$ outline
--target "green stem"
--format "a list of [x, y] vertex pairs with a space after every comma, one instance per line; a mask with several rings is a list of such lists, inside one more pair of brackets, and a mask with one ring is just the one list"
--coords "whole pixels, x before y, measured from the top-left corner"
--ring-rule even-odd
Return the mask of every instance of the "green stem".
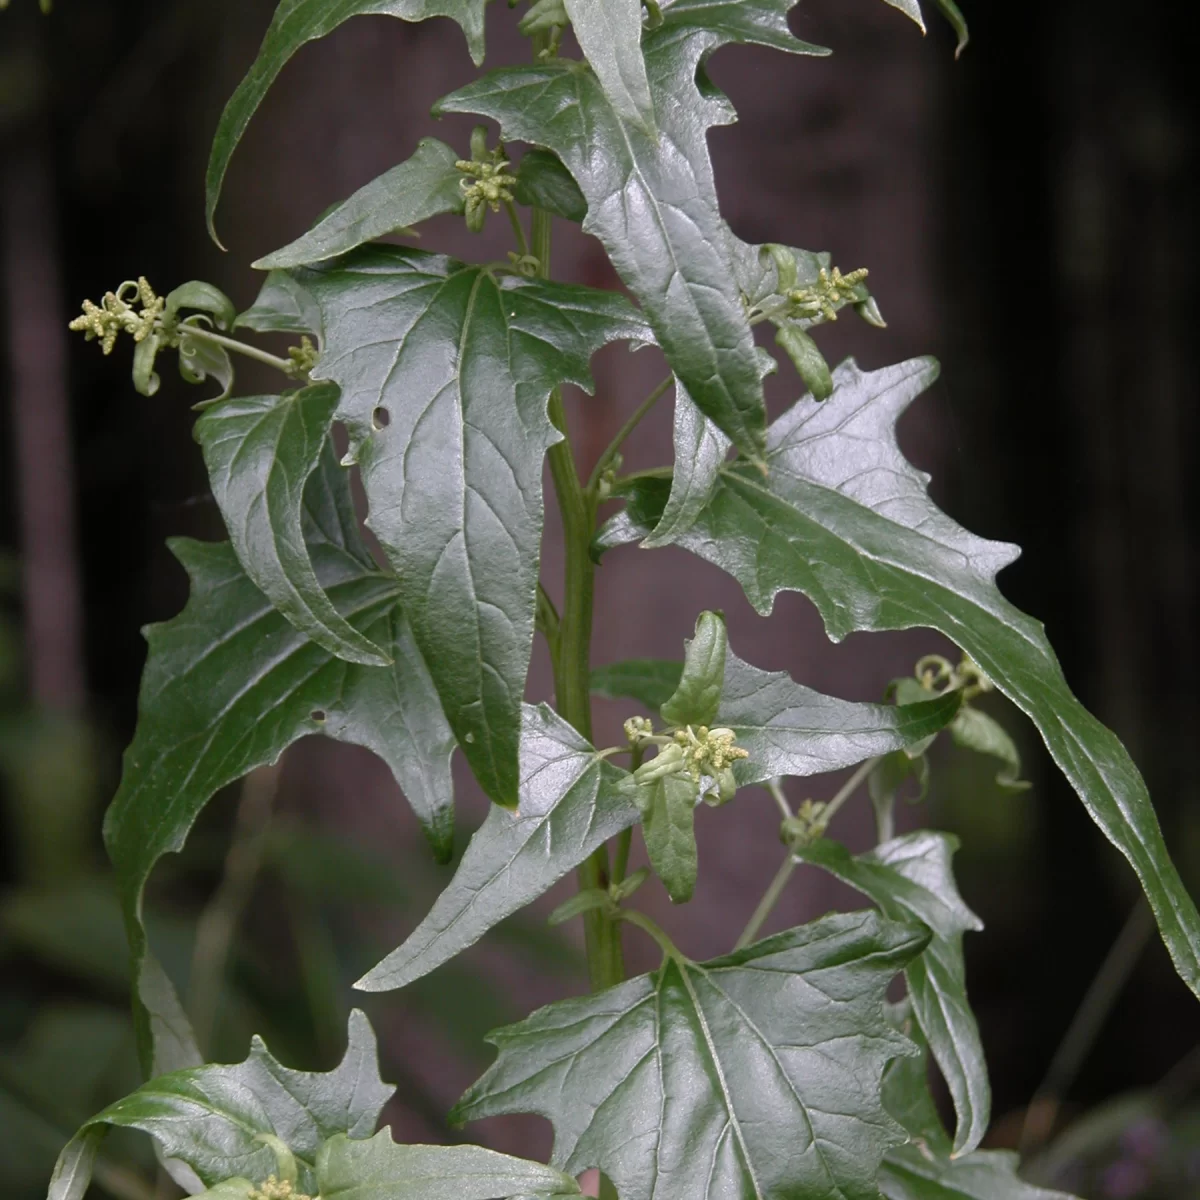
[[523, 257], [529, 256], [530, 252], [529, 243], [514, 204], [511, 200], [504, 203], [518, 246], [518, 252]]
[[754, 941], [781, 897], [797, 865], [795, 858], [789, 853], [783, 862], [735, 945], [735, 951], [743, 948]]
[[245, 343], [193, 325], [179, 328], [181, 335], [215, 345], [272, 367], [294, 379], [296, 376], [294, 363]]
[[657, 385], [624, 424], [597, 462], [589, 479], [587, 487], [589, 493], [594, 494], [601, 478], [626, 440], [654, 407], [657, 402], [670, 388], [674, 381], [674, 376], [670, 375]]
[[[593, 623], [594, 567], [589, 550], [595, 522], [595, 505], [582, 486], [568, 437], [561, 389], [555, 388], [549, 400], [550, 419], [565, 438], [549, 449], [548, 460], [562, 519], [565, 548], [565, 585], [554, 656], [554, 674], [558, 712], [585, 737], [591, 740], [590, 651]], [[600, 909], [585, 914], [585, 939], [590, 981], [594, 991], [618, 984], [625, 976], [619, 927]], [[532, 250], [543, 278], [550, 277], [551, 216], [542, 209], [532, 210]], [[578, 870], [579, 889], [607, 888], [610, 882], [608, 847], [602, 845]]]

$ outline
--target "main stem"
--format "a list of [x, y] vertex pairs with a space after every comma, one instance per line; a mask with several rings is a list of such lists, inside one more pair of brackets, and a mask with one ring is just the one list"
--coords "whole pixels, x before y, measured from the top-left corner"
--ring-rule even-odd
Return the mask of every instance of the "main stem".
[[[550, 396], [549, 418], [565, 438], [549, 449], [549, 464], [562, 518], [565, 549], [565, 583], [554, 664], [557, 709], [586, 738], [591, 738], [590, 651], [593, 623], [594, 565], [589, 552], [595, 520], [594, 503], [582, 485], [569, 442], [561, 390], [556, 387]], [[622, 981], [625, 973], [619, 927], [600, 909], [584, 915], [587, 961], [592, 989], [599, 991]], [[550, 277], [551, 216], [542, 209], [533, 210], [531, 251], [538, 260], [541, 277]], [[580, 889], [607, 888], [610, 880], [608, 848], [603, 845], [578, 869]]]

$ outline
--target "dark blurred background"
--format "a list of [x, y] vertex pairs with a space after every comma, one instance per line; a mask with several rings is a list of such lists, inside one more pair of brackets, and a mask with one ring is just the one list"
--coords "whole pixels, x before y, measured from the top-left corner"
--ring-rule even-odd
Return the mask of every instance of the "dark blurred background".
[[[934, 476], [934, 496], [971, 530], [1025, 547], [1001, 581], [1009, 598], [1044, 620], [1075, 690], [1126, 741], [1146, 775], [1171, 847], [1190, 886], [1200, 888], [1197, 722], [1196, 383], [1193, 355], [1197, 130], [1190, 97], [1198, 40], [1167, 1], [1061, 0], [1044, 6], [965, 0], [973, 44], [956, 64], [950, 30], [932, 20], [928, 39], [880, 0], [806, 0], [792, 16], [797, 33], [835, 49], [829, 61], [729, 48], [711, 66], [742, 118], [710, 138], [725, 212], [740, 236], [830, 250], [844, 270], [866, 265], [890, 327], [883, 333], [845, 319], [822, 334], [825, 353], [875, 366], [925, 352], [943, 359], [943, 379], [901, 423], [907, 453]], [[127, 353], [108, 358], [65, 331], [80, 302], [144, 273], [162, 293], [189, 278], [211, 279], [247, 308], [258, 283], [247, 263], [302, 232], [322, 210], [405, 157], [430, 132], [465, 147], [469, 121], [431, 121], [430, 104], [473, 73], [457, 28], [362, 17], [298, 55], [264, 105], [235, 160], [218, 222], [230, 254], [206, 240], [202, 211], [203, 162], [220, 107], [252, 59], [273, 7], [269, 0], [62, 0], [43, 18], [33, 0], [16, 0], [0, 17], [0, 1182], [10, 1196], [36, 1196], [74, 1125], [137, 1083], [125, 1002], [125, 950], [98, 829], [134, 724], [144, 625], [180, 609], [187, 586], [163, 539], [222, 536], [190, 429], [195, 394], [170, 375], [152, 401], [131, 390]], [[182, 856], [162, 864], [150, 893], [153, 941], [199, 1015], [215, 1058], [241, 1059], [255, 1030], [292, 1066], [327, 1067], [337, 1058], [349, 1006], [362, 1002], [379, 1027], [397, 1134], [413, 1139], [451, 1139], [442, 1114], [489, 1059], [482, 1033], [583, 985], [577, 933], [543, 925], [560, 891], [436, 975], [397, 995], [355, 999], [348, 985], [417, 923], [442, 883], [387, 772], [366, 753], [314, 739], [209, 808]], [[1032, 1100], [1096, 974], [1116, 998], [1064, 1068], [1028, 1131], [1040, 1175], [1089, 1197], [1200, 1197], [1199, 1011], [1137, 911], [1133, 875], [1095, 829], [1019, 714], [999, 702], [990, 708], [1021, 741], [1031, 792], [1002, 795], [985, 764], [941, 753], [928, 802], [900, 819], [958, 832], [961, 888], [988, 928], [967, 940], [968, 971], [996, 1086], [994, 1145], [1016, 1146]], [[611, 554], [601, 571], [595, 660], [678, 655], [700, 607], [723, 607], [740, 656], [848, 698], [872, 699], [940, 640], [922, 632], [829, 644], [808, 602], [785, 595], [770, 619], [757, 618], [729, 579], [676, 551]], [[679, 911], [648, 886], [646, 901], [694, 956], [724, 951], [745, 921], [780, 855], [774, 807], [761, 791], [703, 819], [698, 899]], [[572, 400], [573, 435], [590, 461], [662, 371], [652, 355], [609, 349], [596, 362], [598, 397]], [[151, 1200], [158, 1185], [143, 1145], [110, 1142], [97, 1187], [120, 1200]], [[601, 287], [615, 283], [599, 245], [560, 227], [556, 272]], [[792, 923], [857, 901], [821, 877], [802, 872], [775, 920]], [[506, 249], [503, 221], [476, 239], [451, 219], [430, 223], [420, 244], [478, 258]], [[545, 1153], [548, 1127], [530, 1118], [475, 1130], [499, 1148]], [[490, 6], [489, 63], [527, 55], [504, 4]], [[632, 467], [669, 461], [669, 405], [627, 459]], [[871, 837], [867, 805], [856, 806], [834, 831], [858, 848]], [[460, 775], [464, 839], [484, 808]], [[544, 578], [556, 593], [560, 562], [552, 520]], [[539, 651], [530, 690], [546, 696], [548, 669]], [[817, 780], [791, 798], [828, 796], [838, 780]], [[772, 381], [773, 404], [795, 398], [793, 379]], [[277, 386], [242, 367], [241, 391]], [[600, 724], [615, 729], [628, 710], [605, 704]], [[652, 966], [648, 950], [630, 942], [632, 966]]]

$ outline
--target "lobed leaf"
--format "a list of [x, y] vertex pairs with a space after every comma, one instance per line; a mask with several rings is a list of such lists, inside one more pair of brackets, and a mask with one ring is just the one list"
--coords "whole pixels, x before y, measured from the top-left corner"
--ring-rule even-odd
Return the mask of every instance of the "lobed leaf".
[[551, 389], [568, 382], [590, 389], [590, 354], [612, 340], [644, 337], [644, 324], [623, 297], [590, 289], [506, 276], [420, 251], [381, 246], [361, 249], [331, 266], [305, 272], [301, 282], [321, 306], [326, 346], [315, 374], [341, 386], [338, 416], [350, 434], [349, 460], [359, 463], [370, 509], [369, 523], [397, 576], [400, 598], [457, 739], [483, 788], [495, 801], [511, 806], [517, 803], [521, 705], [532, 646], [543, 513], [542, 474], [545, 451], [562, 437], [546, 416]]
[[338, 388], [324, 383], [279, 397], [263, 396], [230, 400], [207, 410], [196, 423], [195, 435], [202, 448], [214, 496], [231, 537], [231, 544], [244, 571], [274, 605], [296, 628], [332, 654], [347, 661], [372, 666], [389, 666], [392, 659], [337, 612], [316, 576], [303, 535], [304, 488], [326, 449], [339, 399]]
[[[895, 420], [938, 375], [934, 360], [920, 359], [868, 374], [849, 361], [837, 370], [835, 395], [822, 404], [803, 398], [771, 427], [766, 478], [744, 464], [727, 467], [707, 509], [679, 544], [734, 575], [759, 612], [769, 612], [779, 591], [801, 591], [816, 603], [831, 637], [839, 639], [851, 632], [933, 627], [957, 643], [1017, 706], [1027, 713], [1097, 824], [1133, 866], [1156, 914], [1163, 938], [1183, 980], [1200, 995], [1200, 916], [1171, 861], [1142, 778], [1119, 740], [1082, 706], [1069, 689], [1041, 625], [1011, 605], [996, 587], [994, 575], [1018, 555], [1015, 547], [978, 538], [954, 523], [927, 497], [927, 478], [904, 459], [895, 438]], [[623, 520], [597, 535], [600, 548], [650, 532], [666, 500], [659, 481], [635, 497]]]
[[703, 60], [718, 47], [733, 42], [757, 43], [796, 53], [824, 53], [790, 35], [785, 17], [795, 0], [742, 0], [738, 3], [680, 0], [663, 9], [663, 24], [643, 34], [643, 51], [659, 130], [656, 138], [612, 106], [595, 74], [578, 62], [556, 61], [495, 71], [440, 101], [437, 111], [476, 113], [500, 122], [505, 137], [553, 150], [574, 177], [588, 203], [583, 228], [600, 239], [621, 278], [640, 302], [677, 378], [700, 409], [754, 462], [761, 457], [766, 420], [762, 386], [763, 361], [758, 355], [736, 279], [726, 227], [720, 216], [706, 141], [708, 128], [733, 121], [732, 107], [707, 84], [699, 87], [696, 74]]
[[882, 1004], [889, 981], [924, 946], [927, 935], [913, 926], [882, 921], [875, 913], [833, 915], [703, 965], [671, 956], [659, 970], [591, 996], [560, 1002], [490, 1036], [500, 1052], [495, 1063], [461, 1100], [452, 1115], [458, 1121], [528, 1111], [553, 1121], [556, 1137], [552, 1163], [571, 1174], [599, 1166], [624, 1200], [759, 1200], [763, 1197], [835, 1196], [847, 1200], [879, 1200], [875, 1179], [881, 1157], [902, 1135], [880, 1102], [881, 1077], [889, 1060], [914, 1050], [889, 1024]]
[[393, 1089], [378, 1078], [376, 1041], [367, 1018], [357, 1010], [350, 1015], [347, 1051], [340, 1065], [329, 1073], [296, 1072], [278, 1064], [259, 1037], [253, 1040], [248, 1059], [233, 1066], [208, 1065], [159, 1076], [89, 1120], [63, 1152], [47, 1200], [78, 1200], [86, 1188], [99, 1135], [108, 1127], [135, 1128], [153, 1137], [165, 1158], [186, 1163], [205, 1186], [212, 1188], [236, 1176], [259, 1182], [281, 1170], [272, 1139], [284, 1144], [296, 1160], [298, 1190], [317, 1195], [316, 1164], [323, 1145], [338, 1133], [354, 1138], [369, 1138]]
[[248, 328], [261, 333], [277, 332], [315, 335], [319, 341], [323, 340], [320, 308], [313, 299], [292, 274], [286, 271], [271, 271], [266, 278], [254, 305], [236, 319], [235, 328]]
[[960, 899], [950, 863], [958, 841], [948, 835], [923, 831], [888, 841], [868, 853], [853, 858], [842, 844], [823, 839], [797, 852], [798, 859], [821, 867], [875, 901], [889, 919], [917, 920], [929, 927], [934, 937], [923, 955], [908, 965], [905, 974], [912, 1009], [948, 1085], [959, 1121], [952, 1149], [954, 1156], [975, 1150], [986, 1133], [990, 1118], [990, 1088], [985, 1058], [977, 1024], [968, 1002], [962, 946], [963, 933], [982, 929], [982, 924]]
[[230, 545], [176, 541], [171, 547], [191, 577], [192, 593], [184, 612], [169, 622], [146, 629], [150, 654], [142, 682], [137, 731], [125, 757], [121, 785], [105, 819], [105, 842], [116, 870], [134, 961], [139, 1046], [147, 1073], [187, 1064], [195, 1050], [169, 980], [149, 955], [141, 917], [143, 892], [152, 869], [163, 854], [181, 849], [196, 817], [216, 792], [258, 766], [274, 762], [286, 747], [303, 736], [318, 733], [372, 749], [388, 763], [436, 852], [448, 857], [453, 835], [453, 801], [450, 760], [454, 745], [428, 671], [397, 603], [395, 582], [378, 571], [361, 542], [346, 481], [329, 451], [306, 489], [306, 539], [318, 579], [339, 614], [364, 636], [386, 647], [394, 665], [381, 669], [345, 663], [295, 630], [243, 572]]
[[563, 0], [573, 31], [613, 110], [622, 120], [630, 122], [651, 137], [656, 136], [655, 110], [641, 48], [642, 26], [642, 0]]
[[580, 1195], [576, 1180], [552, 1168], [475, 1146], [396, 1145], [386, 1128], [367, 1141], [338, 1136], [325, 1143], [317, 1162], [316, 1175], [321, 1200], [501, 1200], [519, 1193], [532, 1197], [563, 1197]]
[[520, 803], [516, 814], [494, 806], [468, 846], [456, 874], [430, 912], [409, 938], [355, 985], [365, 991], [384, 991], [400, 988], [439, 966], [471, 945], [496, 924], [537, 898], [607, 841], [636, 822], [641, 814], [631, 795], [620, 786], [629, 774], [604, 759], [569, 725], [546, 706], [523, 708]]
[[434, 138], [422, 138], [411, 158], [369, 183], [322, 218], [307, 234], [252, 264], [258, 269], [269, 270], [291, 268], [323, 262], [391, 233], [398, 232], [442, 213], [462, 213], [465, 200], [460, 184], [464, 177], [455, 165], [460, 156], [453, 148]]
[[221, 115], [211, 151], [206, 176], [206, 218], [211, 236], [217, 241], [214, 219], [228, 165], [250, 121], [283, 67], [303, 45], [328, 35], [353, 16], [374, 14], [387, 15], [413, 23], [441, 15], [452, 18], [462, 27], [475, 64], [482, 62], [484, 50], [484, 11], [488, 0], [281, 0], [253, 65], [232, 96]]

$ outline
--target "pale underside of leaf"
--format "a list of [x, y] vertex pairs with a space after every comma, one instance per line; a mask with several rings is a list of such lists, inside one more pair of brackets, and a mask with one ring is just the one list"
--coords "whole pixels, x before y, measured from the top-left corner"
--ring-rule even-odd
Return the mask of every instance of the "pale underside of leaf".
[[453, 148], [434, 138], [422, 138], [411, 158], [369, 183], [320, 220], [307, 234], [253, 264], [256, 269], [270, 270], [297, 267], [326, 261], [361, 245], [443, 213], [463, 211], [462, 173], [455, 167], [460, 156]]
[[[937, 376], [937, 364], [925, 358], [867, 374], [850, 361], [837, 370], [835, 395], [822, 405], [803, 398], [771, 427], [767, 479], [744, 467], [727, 467], [709, 506], [679, 544], [734, 575], [759, 612], [769, 612], [778, 591], [802, 591], [816, 604], [833, 639], [855, 632], [931, 627], [955, 641], [1035, 724], [1053, 756], [1104, 833], [1132, 864], [1155, 912], [1166, 945], [1184, 982], [1200, 995], [1200, 916], [1170, 859], [1144, 783], [1123, 745], [1072, 695], [1041, 625], [1011, 605], [995, 585], [995, 574], [1015, 559], [1016, 548], [970, 535], [932, 504], [926, 490], [927, 478], [904, 459], [895, 438], [894, 421]], [[643, 501], [638, 520], [615, 532], [617, 541], [654, 528], [653, 507]]]
[[571, 1174], [598, 1165], [627, 1200], [765, 1200], [769, 1197], [827, 1197], [842, 1200], [879, 1200], [874, 1178], [881, 1156], [901, 1135], [880, 1104], [880, 1081], [888, 1060], [914, 1050], [888, 1023], [881, 1004], [889, 980], [925, 943], [925, 933], [862, 913], [833, 916], [756, 944], [730, 957], [703, 964], [669, 959], [660, 970], [595, 995], [555, 1004], [490, 1037], [499, 1050], [497, 1061], [460, 1102], [454, 1115], [464, 1120], [527, 1111], [548, 1117], [556, 1128], [554, 1163]]
[[282, 69], [302, 46], [329, 34], [354, 15], [387, 15], [414, 23], [437, 16], [448, 16], [461, 26], [476, 65], [482, 62], [484, 49], [484, 11], [488, 0], [281, 0], [254, 63], [227, 104], [219, 122], [209, 160], [206, 182], [206, 216], [211, 236], [216, 240], [214, 216], [229, 163], [252, 117]]
[[524, 708], [521, 753], [522, 778], [519, 808], [515, 814], [494, 806], [470, 842], [455, 876], [422, 923], [405, 942], [355, 985], [365, 991], [385, 991], [402, 987], [439, 966], [474, 943], [493, 926], [530, 903], [612, 837], [634, 824], [641, 816], [632, 798], [619, 786], [628, 774], [597, 756], [596, 751], [565, 722], [545, 706]]

